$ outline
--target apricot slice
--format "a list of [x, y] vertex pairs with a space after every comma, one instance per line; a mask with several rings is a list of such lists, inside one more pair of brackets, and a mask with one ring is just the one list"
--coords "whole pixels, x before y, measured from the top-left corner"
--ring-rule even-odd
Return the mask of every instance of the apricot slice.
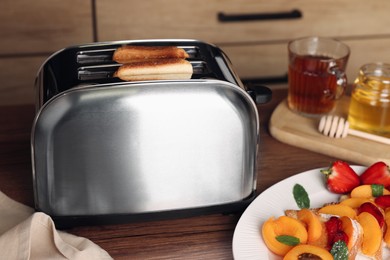
[[322, 226], [321, 222], [319, 218], [315, 213], [308, 209], [302, 209], [297, 212], [298, 221], [299, 220], [305, 224], [308, 234], [308, 238], [307, 242], [309, 243], [313, 242], [317, 240], [321, 237], [322, 233]]
[[384, 215], [385, 213], [385, 220], [390, 219], [390, 208], [386, 208], [385, 211]]
[[[353, 189], [350, 194], [351, 197], [368, 198], [372, 198], [373, 196], [372, 185], [368, 184], [364, 184], [366, 185], [361, 185]], [[383, 195], [385, 195], [390, 194], [390, 191], [385, 188], [383, 188]]]
[[348, 242], [347, 246], [349, 250], [355, 245], [356, 241], [355, 236], [358, 235], [359, 231], [357, 227], [354, 224], [352, 219], [348, 217], [344, 216], [343, 215], [340, 219], [342, 223], [342, 229], [347, 235], [349, 239]]
[[340, 218], [342, 225], [342, 229], [349, 239], [347, 244], [348, 250], [349, 259], [355, 259], [361, 247], [363, 233], [362, 229], [360, 225], [357, 221], [347, 217], [343, 216], [344, 217], [340, 217]]
[[385, 219], [386, 227], [387, 227], [383, 237], [384, 242], [386, 243], [387, 247], [390, 247], [390, 208], [386, 208], [385, 213]]
[[353, 219], [356, 218], [356, 211], [352, 208], [349, 206], [341, 204], [330, 204], [320, 208], [318, 212], [322, 214], [327, 214], [339, 216], [345, 216], [349, 217]]
[[387, 213], [385, 220], [385, 222], [387, 226], [387, 228], [384, 234], [383, 239], [387, 246], [388, 247], [390, 247], [390, 216], [389, 218]]
[[352, 197], [341, 201], [340, 204], [349, 206], [350, 207], [354, 209], [356, 209], [361, 205], [366, 202], [371, 202], [372, 200], [365, 198], [356, 197]]
[[361, 250], [365, 255], [372, 256], [377, 252], [381, 245], [382, 239], [382, 234], [381, 229], [378, 223], [378, 222], [374, 216], [367, 212], [362, 212], [357, 216], [357, 220], [361, 226], [363, 230], [363, 239], [362, 243]]
[[265, 222], [262, 227], [262, 233], [263, 239], [265, 243], [269, 250], [278, 255], [283, 256], [290, 250], [293, 246], [288, 245], [278, 241], [277, 237], [282, 235], [286, 235], [298, 238], [301, 243], [307, 243], [308, 234], [306, 229], [303, 223], [296, 219], [289, 217], [285, 216], [281, 216], [276, 219], [272, 217]]
[[287, 260], [308, 259], [314, 259], [329, 260], [333, 260], [333, 257], [330, 252], [329, 252], [325, 249], [317, 246], [305, 244], [301, 244], [294, 247], [284, 256], [283, 260]]

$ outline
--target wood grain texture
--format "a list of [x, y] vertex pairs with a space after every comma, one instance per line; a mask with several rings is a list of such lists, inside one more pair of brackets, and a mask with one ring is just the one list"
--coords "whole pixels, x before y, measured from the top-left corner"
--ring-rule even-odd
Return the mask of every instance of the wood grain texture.
[[[241, 45], [235, 46], [220, 46], [230, 58], [237, 73], [242, 78], [248, 78], [278, 76], [287, 75], [288, 67], [288, 58], [287, 47], [288, 41], [280, 43], [260, 44], [256, 44], [245, 46]], [[377, 39], [376, 38], [366, 39], [353, 40], [349, 39], [341, 40], [350, 47], [351, 52], [346, 71], [349, 84], [353, 83], [358, 73], [360, 67], [364, 64], [372, 62], [383, 62], [390, 63], [390, 41], [390, 37]]]
[[[298, 0], [294, 1], [286, 0], [269, 1], [261, 0], [248, 0], [244, 1], [226, 0], [213, 0], [203, 4], [195, 0], [176, 0], [160, 1], [156, 0], [131, 2], [124, 0], [116, 1], [114, 5], [110, 0], [96, 0], [99, 40], [139, 39], [162, 38], [194, 38], [219, 44], [224, 43], [235, 43], [280, 41], [310, 35], [316, 35], [337, 37], [346, 36], [361, 36], [390, 35], [390, 29], [387, 25], [390, 20], [387, 10], [390, 9], [390, 2], [385, 0], [370, 2], [363, 0], [357, 0], [352, 2], [348, 0], [330, 0], [318, 1]], [[289, 20], [270, 20], [220, 23], [217, 18], [219, 11], [228, 14], [242, 14], [288, 12], [298, 8], [303, 14], [301, 19]], [[361, 19], [368, 16], [368, 14], [375, 14], [375, 19]]]
[[[0, 64], [2, 83], [0, 87], [0, 105], [23, 104], [34, 104], [31, 84], [39, 64], [39, 59], [43, 60], [54, 52], [66, 47], [94, 41], [105, 41], [162, 38], [193, 38], [216, 44], [228, 54], [238, 75], [242, 78], [268, 78], [285, 76], [287, 69], [287, 42], [294, 38], [311, 35], [335, 37], [345, 41], [351, 48], [352, 53], [347, 70], [349, 84], [353, 82], [358, 69], [364, 63], [375, 61], [389, 62], [390, 18], [387, 11], [390, 6], [390, 2], [386, 0], [371, 1], [329, 0], [319, 1], [299, 0], [295, 1], [285, 0], [270, 1], [262, 0], [211, 0], [204, 4], [194, 0], [166, 0], [133, 1], [119, 0], [114, 2], [107, 0], [99, 0], [91, 1], [75, 0], [71, 2], [56, 0], [19, 1], [5, 0], [1, 2], [0, 17]], [[243, 14], [288, 12], [298, 8], [303, 14], [301, 19], [281, 20], [271, 20], [219, 23], [218, 12], [228, 14]], [[361, 19], [372, 14], [376, 19]]]
[[40, 53], [50, 53], [69, 46], [93, 41], [92, 12], [91, 1], [75, 0], [70, 2], [58, 0], [49, 1], [45, 0], [38, 0], [34, 1], [24, 0], [15, 1], [11, 0], [2, 0], [0, 12], [0, 55], [13, 55], [18, 56], [23, 54]]
[[0, 58], [0, 78], [2, 79], [0, 87], [0, 105], [35, 104], [35, 91], [34, 84], [37, 73], [40, 67], [47, 57], [47, 56], [28, 57], [22, 56], [18, 56], [16, 57]]
[[[319, 118], [310, 118], [301, 116], [293, 112], [288, 108], [286, 99], [278, 105], [273, 113], [270, 122], [270, 131], [273, 137], [285, 143], [323, 154], [336, 157], [343, 160], [352, 160], [362, 165], [368, 166], [378, 161], [383, 161], [390, 165], [390, 147], [389, 145], [350, 135], [345, 138], [332, 138], [325, 136], [318, 131]], [[336, 109], [332, 114], [347, 118], [349, 102], [349, 97], [343, 97], [338, 103]]]
[[[176, 219], [101, 226], [86, 226], [69, 229], [67, 232], [88, 238], [103, 248], [115, 259], [232, 259], [232, 239], [237, 221], [239, 220], [240, 214], [223, 215], [219, 214], [208, 215]], [[30, 134], [34, 113], [34, 107], [30, 105], [20, 106], [0, 106], [0, 190], [13, 199], [33, 207], [33, 195], [30, 150]], [[257, 160], [257, 193], [261, 192], [270, 186], [290, 176], [310, 169], [328, 166], [330, 162], [336, 158], [328, 156], [285, 144], [271, 137], [269, 131], [269, 120], [273, 111], [286, 96], [286, 91], [285, 87], [274, 91], [272, 100], [267, 104], [258, 106], [261, 123], [259, 153]]]
[[91, 1], [75, 0], [70, 2], [66, 1], [56, 0], [51, 1], [43, 0], [32, 1], [26, 0], [13, 1], [11, 0], [3, 0], [1, 3], [0, 14], [0, 76], [2, 80], [0, 87], [0, 105], [25, 104], [34, 104], [34, 84], [35, 76], [43, 62], [53, 53], [68, 46], [92, 42], [94, 39], [93, 35], [92, 10]]

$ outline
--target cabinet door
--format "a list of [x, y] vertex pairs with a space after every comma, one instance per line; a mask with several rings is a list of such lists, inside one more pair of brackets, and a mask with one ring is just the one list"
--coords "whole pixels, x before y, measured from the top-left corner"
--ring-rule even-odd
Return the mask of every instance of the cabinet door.
[[22, 55], [27, 53], [30, 55], [36, 53], [50, 53], [69, 46], [93, 41], [92, 10], [91, 1], [77, 0], [68, 1], [56, 0], [33, 0], [20, 0], [16, 1], [12, 0], [1, 0], [0, 17], [0, 54]]
[[63, 48], [73, 45], [92, 42], [94, 39], [93, 35], [92, 12], [91, 1], [77, 0], [68, 1], [56, 0], [20, 0], [16, 1], [10, 0], [1, 0], [0, 17], [0, 76], [2, 80], [0, 87], [0, 105], [19, 104], [34, 103], [34, 86], [35, 76], [43, 62], [54, 52]]
[[0, 86], [0, 105], [29, 104], [33, 104], [35, 101], [35, 93], [34, 84], [35, 78], [39, 68], [46, 58], [45, 56], [39, 56], [35, 57], [20, 57], [0, 58], [0, 78], [2, 79], [2, 83]]
[[[282, 78], [287, 75], [288, 67], [287, 42], [272, 44], [263, 44], [243, 46], [222, 46], [222, 48], [229, 57], [233, 64], [234, 69], [240, 77], [244, 79], [253, 78]], [[375, 62], [383, 62], [390, 63], [390, 36], [386, 38], [368, 38], [343, 40], [350, 48], [351, 52], [347, 68], [347, 77], [349, 83], [353, 83], [361, 66], [366, 63]]]
[[[210, 0], [206, 1], [192, 0], [171, 0], [161, 1], [157, 0], [137, 1], [118, 0], [114, 2], [107, 0], [96, 0], [98, 39], [103, 41], [112, 40], [164, 38], [193, 38], [217, 44], [226, 43], [273, 42], [310, 35], [315, 35], [337, 37], [352, 37], [390, 34], [390, 17], [387, 12], [390, 8], [390, 1], [384, 0], [371, 1], [363, 0], [323, 0], [319, 1], [303, 0], [270, 0]], [[234, 21], [221, 21], [221, 13], [224, 17]], [[275, 16], [281, 19], [261, 19], [265, 17], [275, 18]], [[298, 12], [301, 16], [295, 17]]]

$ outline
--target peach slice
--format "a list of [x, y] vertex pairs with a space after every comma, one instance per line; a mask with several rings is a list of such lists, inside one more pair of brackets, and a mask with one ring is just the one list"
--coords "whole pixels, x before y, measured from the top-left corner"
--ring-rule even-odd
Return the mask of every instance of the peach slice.
[[347, 245], [349, 254], [349, 258], [347, 259], [355, 259], [361, 247], [362, 240], [363, 234], [362, 229], [360, 225], [357, 221], [347, 217], [343, 216], [344, 217], [340, 217], [340, 218], [342, 225], [342, 229], [348, 237], [348, 241]]
[[354, 243], [354, 238], [353, 240], [355, 229], [354, 231], [354, 226], [352, 222], [352, 219], [348, 217], [344, 216], [343, 215], [340, 219], [342, 223], [342, 229], [347, 235], [349, 239], [348, 242], [347, 247], [348, 245], [348, 249], [350, 249], [353, 247]]
[[363, 230], [363, 239], [361, 249], [362, 253], [369, 256], [373, 256], [379, 249], [381, 245], [382, 241], [382, 232], [377, 220], [374, 216], [367, 212], [362, 212], [357, 216], [357, 220], [361, 226]]
[[333, 257], [330, 252], [329, 252], [325, 249], [317, 246], [305, 244], [301, 244], [294, 247], [284, 256], [283, 260], [287, 260], [308, 259], [314, 259], [329, 260], [333, 260]]
[[[372, 198], [373, 196], [372, 192], [372, 188], [370, 184], [364, 184], [366, 185], [361, 185], [353, 189], [350, 194], [351, 197], [368, 198]], [[390, 194], [390, 191], [385, 188], [383, 188], [383, 195], [385, 195]]]
[[308, 234], [306, 229], [303, 223], [296, 219], [289, 217], [285, 216], [281, 216], [276, 219], [272, 217], [265, 222], [262, 227], [262, 233], [263, 239], [265, 243], [269, 250], [278, 255], [283, 256], [290, 250], [293, 246], [288, 245], [278, 241], [277, 237], [282, 235], [286, 235], [298, 238], [301, 243], [307, 243]]
[[387, 228], [384, 234], [383, 239], [387, 246], [388, 247], [390, 247], [390, 218], [387, 213], [385, 220], [385, 221]]
[[372, 200], [365, 198], [356, 197], [352, 197], [341, 201], [340, 204], [349, 206], [350, 207], [354, 209], [356, 209], [361, 205], [366, 202], [371, 202]]
[[298, 220], [302, 221], [306, 226], [308, 234], [308, 243], [314, 242], [320, 238], [323, 232], [322, 224], [319, 218], [315, 213], [308, 209], [302, 209], [297, 212], [297, 214]]
[[351, 218], [354, 219], [356, 218], [356, 211], [352, 208], [349, 206], [341, 204], [330, 204], [320, 208], [318, 212], [322, 214], [327, 214], [339, 216], [346, 216]]
[[386, 243], [387, 247], [390, 247], [390, 208], [386, 208], [385, 213], [385, 219], [386, 227], [387, 227], [383, 237], [384, 242]]
[[390, 208], [386, 208], [384, 212], [385, 216], [385, 220], [388, 219], [390, 219]]

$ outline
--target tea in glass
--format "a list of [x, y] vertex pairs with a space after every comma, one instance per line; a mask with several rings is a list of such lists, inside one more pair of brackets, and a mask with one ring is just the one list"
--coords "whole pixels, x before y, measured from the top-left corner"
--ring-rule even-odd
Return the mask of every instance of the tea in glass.
[[328, 113], [333, 110], [337, 99], [341, 97], [347, 84], [345, 72], [346, 67], [349, 56], [349, 47], [338, 41], [329, 38], [310, 37], [291, 41], [288, 46], [289, 54], [288, 83], [289, 83], [288, 94], [288, 105], [290, 109], [304, 115], [313, 116], [317, 116]]

